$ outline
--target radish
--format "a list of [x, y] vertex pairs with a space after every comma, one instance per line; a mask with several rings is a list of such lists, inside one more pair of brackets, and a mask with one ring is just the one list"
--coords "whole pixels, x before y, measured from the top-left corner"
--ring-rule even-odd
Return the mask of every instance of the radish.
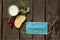
[[8, 19], [7, 22], [11, 29], [13, 27], [14, 21], [10, 19]]

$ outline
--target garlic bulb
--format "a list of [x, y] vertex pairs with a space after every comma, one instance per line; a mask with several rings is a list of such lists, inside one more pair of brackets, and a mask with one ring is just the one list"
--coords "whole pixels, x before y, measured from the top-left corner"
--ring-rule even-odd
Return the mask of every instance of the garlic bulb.
[[30, 8], [28, 7], [26, 11], [22, 9], [20, 11], [24, 13], [26, 13], [30, 12]]

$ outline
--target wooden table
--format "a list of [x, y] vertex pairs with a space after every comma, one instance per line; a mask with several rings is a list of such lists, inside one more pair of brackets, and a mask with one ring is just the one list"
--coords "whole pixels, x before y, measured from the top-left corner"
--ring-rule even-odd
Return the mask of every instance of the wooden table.
[[[7, 18], [9, 17], [8, 12], [8, 7], [13, 4], [17, 5], [17, 1], [19, 0], [0, 0], [0, 40], [60, 40], [60, 18], [58, 18], [58, 20], [56, 22], [53, 26], [53, 28], [50, 24], [49, 27], [49, 32], [52, 31], [52, 32], [46, 35], [31, 35], [22, 33], [19, 31], [24, 30], [25, 32], [25, 23], [23, 24], [21, 30], [20, 29], [16, 29], [15, 27], [12, 29], [11, 30], [7, 23]], [[59, 4], [60, 0], [25, 0], [25, 1], [31, 9], [30, 8], [31, 12], [25, 16], [27, 16], [27, 21], [25, 22], [29, 21], [34, 22], [46, 22], [53, 23], [53, 22], [56, 18], [56, 16], [60, 17], [59, 14], [60, 16], [60, 4], [59, 6], [60, 2]], [[52, 15], [52, 16], [51, 17], [51, 15]]]

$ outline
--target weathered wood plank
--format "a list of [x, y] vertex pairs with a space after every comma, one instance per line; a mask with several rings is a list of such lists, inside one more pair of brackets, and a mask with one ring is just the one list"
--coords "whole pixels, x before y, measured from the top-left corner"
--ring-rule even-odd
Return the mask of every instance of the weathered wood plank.
[[19, 40], [19, 30], [14, 27], [13, 28], [12, 30], [7, 23], [7, 19], [5, 18], [9, 18], [8, 9], [9, 6], [17, 3], [18, 0], [3, 0], [3, 19], [4, 17], [3, 22], [3, 35], [2, 40]]
[[[49, 33], [50, 34], [46, 35], [46, 40], [58, 40], [55, 28], [59, 26], [58, 25], [56, 26], [57, 22], [56, 21], [58, 18], [57, 14], [58, 16], [58, 0], [46, 0], [46, 21], [49, 22]], [[55, 24], [55, 25], [52, 26], [52, 24]], [[52, 32], [51, 33], [51, 31], [52, 31]], [[55, 22], [56, 22], [56, 23], [55, 23]]]
[[[26, 28], [25, 30], [26, 26], [26, 24], [24, 24], [28, 21], [31, 21], [32, 19], [32, 0], [25, 0], [26, 4], [30, 7], [31, 12], [27, 14], [26, 13], [27, 18], [26, 22], [22, 25], [22, 27], [20, 31], [22, 31], [21, 30], [25, 32]], [[20, 32], [20, 40], [32, 40], [32, 35], [21, 33], [23, 32]]]
[[60, 0], [58, 0], [58, 14], [59, 18], [55, 29], [56, 33], [56, 40], [60, 40]]
[[[33, 22], [44, 22], [45, 20], [45, 0], [34, 0], [33, 3]], [[33, 35], [33, 40], [44, 40], [44, 35]]]
[[1, 40], [1, 20], [2, 16], [1, 18], [2, 13], [1, 10], [2, 12], [2, 7], [1, 9], [2, 5], [2, 0], [0, 0], [0, 40]]

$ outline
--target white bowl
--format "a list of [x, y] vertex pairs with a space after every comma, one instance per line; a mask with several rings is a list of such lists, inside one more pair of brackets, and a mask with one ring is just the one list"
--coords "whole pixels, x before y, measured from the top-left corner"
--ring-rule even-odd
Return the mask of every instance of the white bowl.
[[17, 6], [15, 5], [11, 5], [8, 9], [9, 14], [12, 16], [16, 16], [18, 14], [19, 10]]

